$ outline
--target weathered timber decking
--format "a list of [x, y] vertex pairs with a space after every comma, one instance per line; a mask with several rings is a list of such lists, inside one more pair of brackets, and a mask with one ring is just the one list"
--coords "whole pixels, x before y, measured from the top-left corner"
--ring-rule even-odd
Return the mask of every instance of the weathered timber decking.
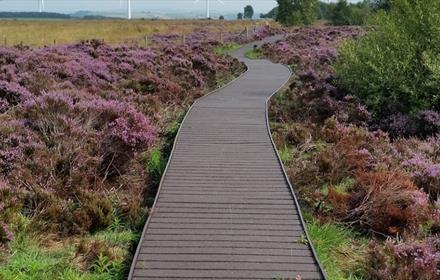
[[[252, 43], [232, 54], [247, 64], [248, 71], [227, 86], [197, 101], [188, 112], [179, 132], [151, 214], [146, 225], [131, 268], [129, 279], [294, 279], [299, 275], [303, 279], [324, 279], [324, 275], [312, 248], [305, 241], [307, 237], [298, 205], [273, 145], [267, 122], [266, 102], [292, 75], [287, 67], [264, 60], [249, 60], [244, 58], [245, 51], [253, 48]], [[274, 37], [267, 40], [278, 39]]]

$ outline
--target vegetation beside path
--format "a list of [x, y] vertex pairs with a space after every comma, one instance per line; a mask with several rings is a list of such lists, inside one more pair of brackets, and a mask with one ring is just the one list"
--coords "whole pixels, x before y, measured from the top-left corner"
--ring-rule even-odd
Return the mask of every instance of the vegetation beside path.
[[[391, 0], [391, 11], [377, 14], [370, 27], [305, 27], [291, 32], [285, 39], [275, 43], [263, 45], [262, 52], [265, 57], [291, 66], [295, 73], [288, 88], [274, 97], [270, 105], [271, 126], [276, 144], [309, 223], [309, 230], [320, 258], [331, 279], [416, 279], [431, 280], [440, 278], [440, 202], [439, 193], [440, 171], [439, 157], [440, 145], [440, 115], [436, 97], [438, 91], [436, 70], [440, 65], [436, 59], [437, 47], [423, 41], [435, 42], [439, 39], [437, 30], [440, 17], [440, 4], [436, 1]], [[338, 242], [338, 235], [351, 240], [349, 250], [350, 258], [343, 254], [343, 243]], [[419, 34], [425, 34], [423, 39], [418, 39]], [[329, 256], [336, 259], [329, 263]]]
[[112, 46], [97, 39], [76, 44], [35, 48], [23, 46], [0, 47], [0, 271], [0, 279], [123, 279], [126, 275], [140, 233], [151, 205], [181, 120], [190, 104], [205, 93], [226, 83], [244, 71], [244, 64], [221, 53], [241, 43], [265, 37], [279, 31], [265, 26], [244, 38], [241, 32], [224, 34], [227, 42], [224, 46], [214, 39], [206, 41], [204, 31], [194, 31], [185, 44], [169, 45], [167, 36], [157, 34], [156, 43], [161, 47], [149, 48], [126, 45]]

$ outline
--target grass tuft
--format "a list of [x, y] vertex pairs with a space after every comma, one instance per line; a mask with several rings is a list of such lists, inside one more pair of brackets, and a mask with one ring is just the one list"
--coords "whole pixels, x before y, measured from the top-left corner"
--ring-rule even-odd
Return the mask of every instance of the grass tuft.
[[262, 58], [262, 50], [258, 48], [253, 48], [255, 49], [250, 50], [245, 53], [245, 57], [249, 59], [258, 59]]
[[215, 54], [220, 55], [225, 55], [232, 51], [237, 49], [241, 47], [242, 46], [236, 43], [232, 42], [231, 43], [227, 43], [216, 46], [214, 49]]
[[361, 280], [364, 273], [363, 268], [366, 259], [367, 241], [362, 238], [348, 227], [331, 223], [320, 224], [316, 219], [311, 218], [307, 224], [308, 231], [314, 247], [316, 250], [318, 257], [324, 268], [330, 280]]

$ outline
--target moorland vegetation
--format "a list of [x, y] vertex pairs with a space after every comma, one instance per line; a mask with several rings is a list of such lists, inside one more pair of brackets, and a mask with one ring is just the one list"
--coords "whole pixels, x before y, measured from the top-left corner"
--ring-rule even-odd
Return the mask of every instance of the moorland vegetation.
[[285, 39], [273, 44], [265, 44], [261, 50], [262, 56], [290, 65], [295, 73], [288, 88], [273, 99], [270, 108], [273, 134], [288, 173], [305, 211], [313, 241], [331, 279], [416, 279], [431, 280], [440, 278], [440, 117], [438, 101], [439, 89], [437, 71], [440, 66], [438, 52], [440, 5], [438, 1], [392, 0], [388, 11], [380, 11], [373, 16], [366, 27], [304, 27], [289, 33]]

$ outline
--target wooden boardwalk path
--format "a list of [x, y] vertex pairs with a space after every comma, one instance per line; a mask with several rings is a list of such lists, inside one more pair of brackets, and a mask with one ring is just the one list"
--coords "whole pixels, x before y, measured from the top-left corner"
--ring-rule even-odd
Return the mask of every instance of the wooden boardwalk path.
[[307, 245], [307, 237], [297, 203], [274, 148], [268, 128], [266, 108], [266, 100], [287, 81], [291, 74], [287, 67], [264, 60], [249, 60], [244, 58], [244, 52], [254, 46], [248, 45], [232, 54], [247, 64], [248, 71], [229, 85], [197, 101], [186, 116], [178, 135], [151, 214], [147, 222], [130, 271], [129, 279], [296, 279], [324, 279], [324, 275], [311, 246]]

